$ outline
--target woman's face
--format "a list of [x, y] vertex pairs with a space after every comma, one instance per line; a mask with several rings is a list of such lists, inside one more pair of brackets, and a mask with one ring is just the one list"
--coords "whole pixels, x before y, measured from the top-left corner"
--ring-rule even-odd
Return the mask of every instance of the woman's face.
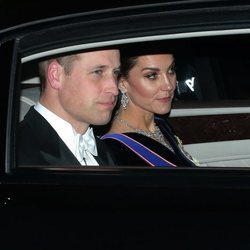
[[129, 104], [137, 108], [150, 112], [158, 114], [165, 114], [169, 112], [171, 108], [171, 104], [176, 86], [176, 78], [175, 65], [174, 58], [172, 54], [158, 54], [154, 55], [150, 55], [140, 56], [137, 58], [137, 62], [130, 72], [128, 77], [123, 84], [127, 90], [127, 94], [129, 98]]

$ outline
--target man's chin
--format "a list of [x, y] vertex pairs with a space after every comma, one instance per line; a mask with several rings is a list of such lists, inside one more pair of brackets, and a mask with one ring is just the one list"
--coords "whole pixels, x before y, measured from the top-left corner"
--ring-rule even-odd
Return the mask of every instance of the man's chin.
[[109, 123], [111, 119], [111, 115], [110, 115], [106, 117], [99, 117], [99, 119], [95, 121], [96, 122], [91, 124], [95, 125], [99, 125], [97, 126], [101, 125], [99, 126], [104, 125], [105, 125]]

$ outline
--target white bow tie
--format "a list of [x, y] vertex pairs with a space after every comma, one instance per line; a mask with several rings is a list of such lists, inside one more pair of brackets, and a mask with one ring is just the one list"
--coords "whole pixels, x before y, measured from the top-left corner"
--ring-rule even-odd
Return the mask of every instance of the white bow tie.
[[91, 153], [93, 155], [97, 156], [97, 151], [95, 138], [93, 132], [93, 130], [94, 129], [90, 128], [82, 135], [78, 135], [79, 137], [79, 152], [82, 159], [84, 158], [85, 160], [87, 157], [87, 152]]

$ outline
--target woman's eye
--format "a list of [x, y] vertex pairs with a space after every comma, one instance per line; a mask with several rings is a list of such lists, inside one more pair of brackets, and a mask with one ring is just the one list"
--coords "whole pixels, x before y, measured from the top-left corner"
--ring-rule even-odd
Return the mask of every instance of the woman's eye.
[[157, 78], [157, 73], [154, 72], [154, 73], [147, 74], [146, 76], [148, 79], [152, 79], [152, 80]]
[[172, 66], [168, 71], [169, 74], [175, 74], [176, 72], [176, 66]]

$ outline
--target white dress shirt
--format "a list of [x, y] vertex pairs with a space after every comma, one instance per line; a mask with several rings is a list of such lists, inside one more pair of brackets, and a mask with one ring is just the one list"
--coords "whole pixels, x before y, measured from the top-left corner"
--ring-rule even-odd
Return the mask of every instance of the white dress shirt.
[[58, 134], [59, 136], [64, 142], [82, 165], [88, 165], [97, 166], [99, 165], [93, 155], [97, 156], [98, 155], [97, 151], [95, 138], [93, 133], [93, 129], [89, 127], [85, 133], [81, 135], [81, 134], [77, 133], [70, 123], [67, 122], [49, 110], [45, 107], [39, 102], [34, 106], [35, 110], [41, 114], [45, 118]]

